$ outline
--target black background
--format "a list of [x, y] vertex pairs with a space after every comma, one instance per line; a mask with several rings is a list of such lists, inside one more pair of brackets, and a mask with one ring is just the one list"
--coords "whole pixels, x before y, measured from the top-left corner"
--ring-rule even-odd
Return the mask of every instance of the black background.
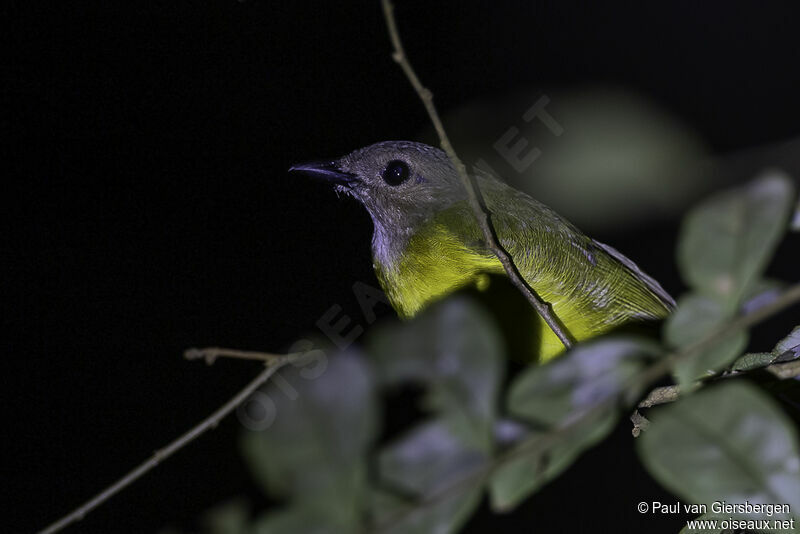
[[[359, 320], [351, 288], [355, 280], [375, 284], [369, 255], [370, 221], [358, 205], [285, 170], [294, 162], [342, 154], [378, 140], [412, 138], [428, 123], [424, 112], [390, 55], [379, 3], [231, 2], [145, 2], [122, 7], [115, 2], [6, 3], [4, 42], [0, 128], [3, 151], [3, 244], [3, 441], [4, 531], [31, 532], [68, 511], [216, 408], [254, 375], [258, 367], [240, 362], [220, 362], [211, 368], [181, 359], [185, 347], [215, 345], [278, 351], [313, 329], [315, 321], [334, 303]], [[599, 82], [617, 84], [649, 96], [694, 128], [718, 155], [798, 136], [798, 22], [788, 3], [603, 3], [434, 3], [398, 1], [397, 15], [410, 57], [444, 113], [474, 98], [522, 86], [570, 87]], [[674, 500], [639, 468], [625, 421], [610, 439], [514, 514], [497, 518], [482, 511], [464, 531], [678, 531], [682, 519], [636, 514], [638, 501]], [[239, 424], [233, 417], [72, 528], [76, 532], [149, 532], [169, 524], [191, 530], [202, 511], [232, 496], [247, 494], [257, 508], [265, 503], [234, 449]], [[675, 294], [682, 290], [672, 261], [677, 221], [603, 237], [626, 252]], [[792, 259], [797, 237], [784, 244], [770, 273], [791, 281], [797, 278]], [[753, 339], [767, 346], [793, 325], [786, 317]]]

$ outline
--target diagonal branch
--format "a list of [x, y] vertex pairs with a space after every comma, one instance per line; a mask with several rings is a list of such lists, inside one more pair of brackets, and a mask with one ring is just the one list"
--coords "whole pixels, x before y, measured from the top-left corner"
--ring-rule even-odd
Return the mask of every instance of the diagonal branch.
[[[247, 399], [253, 392], [266, 382], [277, 370], [291, 361], [294, 355], [278, 355], [266, 354], [261, 358], [267, 361], [265, 369], [246, 386], [226, 403], [197, 425], [163, 448], [157, 451], [147, 460], [80, 506], [65, 516], [41, 530], [39, 534], [53, 534], [82, 519], [90, 512], [154, 468], [160, 463], [184, 447], [207, 431], [216, 427], [221, 420], [228, 415]], [[217, 355], [224, 356], [225, 349], [210, 349]], [[191, 349], [202, 355], [204, 350]], [[254, 360], [257, 353], [248, 353]]]
[[268, 365], [285, 356], [271, 353], [267, 353], [258, 351], [246, 351], [235, 349], [215, 347], [208, 347], [200, 349], [194, 348], [187, 349], [184, 353], [184, 359], [191, 360], [202, 359], [209, 365], [213, 364], [217, 358], [221, 357], [261, 361]]
[[567, 329], [553, 312], [552, 307], [539, 296], [520, 274], [509, 254], [500, 244], [490, 219], [490, 214], [482, 201], [480, 193], [467, 172], [465, 166], [456, 153], [450, 142], [433, 101], [433, 96], [430, 90], [423, 86], [406, 56], [395, 21], [391, 0], [381, 0], [390, 38], [394, 49], [392, 57], [400, 66], [425, 107], [428, 114], [440, 139], [441, 147], [447, 154], [456, 169], [467, 194], [470, 205], [477, 219], [487, 245], [499, 260], [513, 284], [524, 296], [562, 342], [565, 348], [571, 348], [573, 341]]

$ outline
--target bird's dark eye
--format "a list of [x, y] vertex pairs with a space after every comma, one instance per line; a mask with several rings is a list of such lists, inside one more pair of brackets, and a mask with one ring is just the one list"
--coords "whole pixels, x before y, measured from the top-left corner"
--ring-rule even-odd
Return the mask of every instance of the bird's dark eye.
[[382, 174], [382, 177], [385, 182], [390, 185], [395, 186], [399, 185], [408, 179], [410, 175], [409, 167], [404, 161], [398, 160], [391, 160], [386, 166]]

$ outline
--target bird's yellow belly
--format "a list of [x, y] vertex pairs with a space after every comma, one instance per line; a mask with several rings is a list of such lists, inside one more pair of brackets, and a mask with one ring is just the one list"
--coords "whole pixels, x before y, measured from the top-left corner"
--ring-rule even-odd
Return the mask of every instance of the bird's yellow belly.
[[[383, 269], [376, 263], [377, 275], [390, 302], [401, 318], [410, 319], [430, 304], [458, 290], [474, 286], [483, 291], [489, 287], [489, 274], [506, 274], [497, 257], [480, 255], [466, 249], [455, 240], [440, 239], [434, 248], [409, 254], [392, 270]], [[579, 308], [579, 304], [552, 291], [553, 284], [545, 278], [531, 285], [538, 295], [553, 306], [553, 310], [567, 329], [572, 338], [579, 341], [601, 334], [613, 325], [606, 325], [593, 314]], [[531, 328], [537, 332], [535, 346], [531, 347], [530, 360], [546, 361], [560, 354], [564, 349], [563, 344], [537, 314], [531, 313]]]
[[[517, 266], [528, 284], [549, 305], [572, 339], [580, 341], [595, 337], [623, 324], [664, 318], [670, 309], [650, 291], [643, 282], [612, 258], [597, 252], [596, 262], [566, 261], [545, 255], [545, 260], [529, 254]], [[391, 303], [401, 318], [410, 318], [435, 301], [455, 291], [472, 286], [485, 289], [490, 274], [506, 274], [497, 258], [484, 248], [464, 243], [481, 240], [477, 228], [467, 233], [470, 238], [456, 237], [446, 224], [433, 223], [419, 230], [409, 242], [399, 260], [386, 267], [375, 261], [376, 273]], [[531, 312], [531, 338], [535, 340], [530, 356], [531, 360], [546, 361], [563, 352], [564, 348], [560, 340], [536, 313]]]

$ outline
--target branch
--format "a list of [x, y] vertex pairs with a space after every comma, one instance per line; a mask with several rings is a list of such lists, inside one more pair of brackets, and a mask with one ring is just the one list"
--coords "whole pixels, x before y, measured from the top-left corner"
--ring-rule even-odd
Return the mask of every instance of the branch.
[[638, 409], [631, 414], [630, 419], [633, 424], [632, 433], [634, 438], [638, 437], [641, 433], [643, 431], [647, 430], [651, 423], [646, 417], [642, 416]]
[[[768, 372], [780, 380], [800, 377], [800, 359], [796, 359], [788, 362], [782, 362], [769, 364], [761, 367], [757, 367], [744, 371], [732, 372], [728, 372], [709, 377], [702, 380], [701, 384], [729, 378], [743, 376], [755, 372], [765, 371]], [[679, 389], [677, 385], [654, 388], [638, 405], [638, 408], [648, 408], [678, 400], [679, 396]]]
[[[154, 468], [160, 463], [184, 447], [207, 431], [216, 427], [220, 421], [234, 410], [271, 377], [277, 370], [291, 361], [294, 355], [284, 355], [280, 356], [261, 353], [246, 353], [251, 355], [262, 354], [262, 359], [267, 360], [266, 367], [260, 374], [226, 403], [197, 425], [163, 448], [155, 452], [151, 457], [95, 496], [65, 516], [41, 530], [39, 534], [50, 534], [58, 532], [71, 524], [81, 520], [90, 512]], [[188, 354], [205, 356], [208, 362], [208, 357], [204, 350], [216, 356], [230, 356], [230, 352], [244, 353], [240, 351], [226, 351], [226, 349], [210, 348], [212, 349], [190, 349], [186, 354], [187, 359], [192, 359]], [[258, 359], [252, 356], [247, 359]]]
[[772, 374], [776, 377], [781, 380], [800, 377], [800, 359], [799, 359], [788, 362], [771, 364], [764, 369]]
[[477, 219], [487, 245], [501, 263], [511, 281], [525, 297], [561, 341], [565, 348], [571, 348], [573, 341], [566, 328], [553, 312], [551, 306], [542, 299], [520, 274], [511, 257], [500, 244], [490, 220], [488, 209], [484, 209], [478, 188], [474, 185], [464, 165], [457, 155], [450, 142], [433, 101], [433, 96], [430, 90], [423, 86], [412, 67], [405, 53], [395, 21], [391, 0], [381, 0], [390, 38], [394, 49], [392, 57], [400, 66], [425, 107], [428, 114], [440, 139], [441, 146], [453, 164], [467, 193], [469, 203]]
[[285, 356], [271, 353], [258, 352], [216, 347], [208, 347], [200, 349], [194, 348], [187, 349], [184, 353], [184, 358], [190, 360], [203, 359], [209, 365], [213, 364], [218, 357], [224, 357], [236, 359], [241, 359], [261, 361], [268, 365]]

